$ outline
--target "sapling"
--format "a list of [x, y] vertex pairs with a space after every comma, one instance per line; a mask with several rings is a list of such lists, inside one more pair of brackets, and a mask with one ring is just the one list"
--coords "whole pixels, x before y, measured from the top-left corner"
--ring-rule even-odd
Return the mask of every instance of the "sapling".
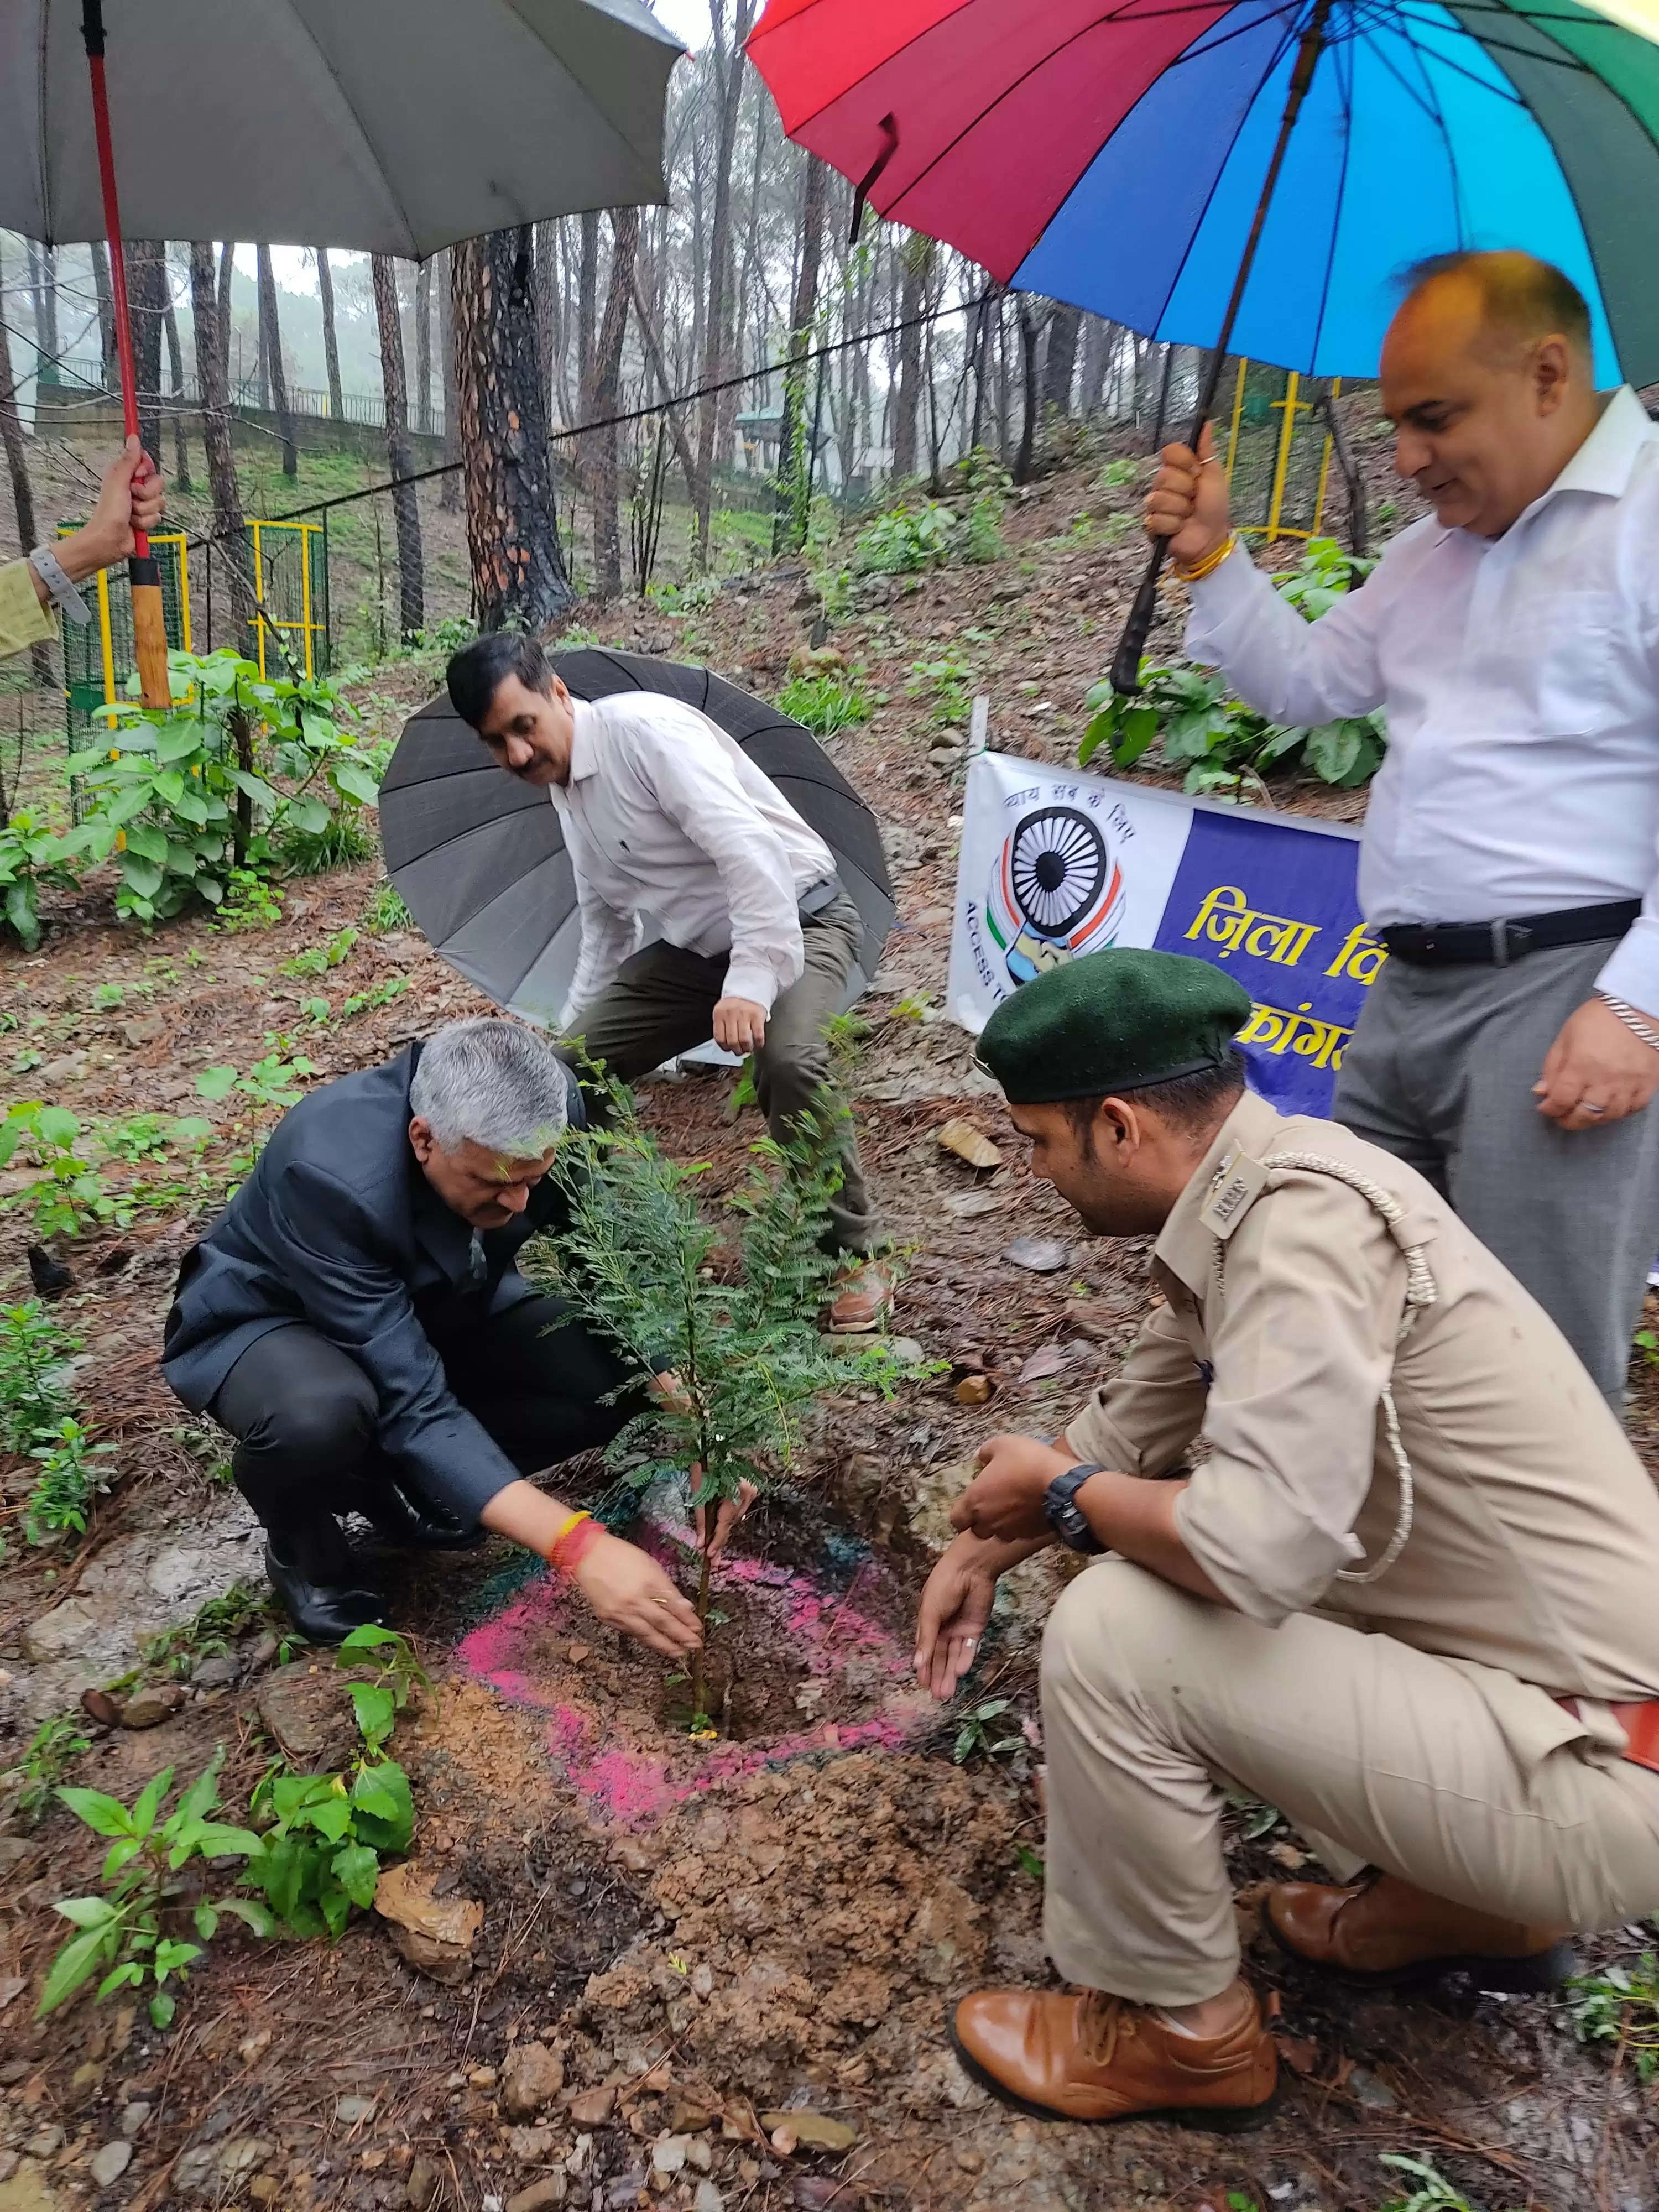
[[[609, 1449], [624, 1464], [648, 1434], [659, 1449], [625, 1477], [639, 1491], [672, 1472], [712, 1522], [721, 1503], [741, 1498], [745, 1483], [763, 1492], [794, 1459], [803, 1409], [821, 1393], [872, 1384], [887, 1394], [906, 1370], [886, 1346], [825, 1343], [817, 1319], [842, 1261], [824, 1247], [831, 1201], [841, 1186], [848, 1112], [825, 1091], [782, 1146], [769, 1137], [754, 1146], [756, 1172], [727, 1202], [738, 1218], [735, 1268], [720, 1264], [720, 1232], [700, 1213], [696, 1198], [708, 1164], [672, 1162], [638, 1123], [626, 1092], [612, 1089], [606, 1126], [568, 1139], [556, 1168], [570, 1201], [569, 1226], [556, 1239], [563, 1287], [589, 1320], [638, 1369], [672, 1374], [677, 1386], [626, 1425]], [[691, 1733], [701, 1739], [712, 1735], [702, 1645], [691, 1671]], [[709, 1622], [710, 1554], [702, 1548], [696, 1604], [700, 1625]]]

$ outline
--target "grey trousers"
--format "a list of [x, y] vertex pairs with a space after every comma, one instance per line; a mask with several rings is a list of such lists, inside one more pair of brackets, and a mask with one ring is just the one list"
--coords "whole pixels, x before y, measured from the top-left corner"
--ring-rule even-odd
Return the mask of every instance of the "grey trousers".
[[[629, 1084], [675, 1054], [705, 1042], [711, 1036], [712, 1012], [722, 992], [727, 962], [658, 942], [629, 957], [611, 984], [572, 1026], [587, 1054]], [[793, 1121], [830, 1073], [825, 1025], [837, 1011], [861, 946], [862, 924], [852, 900], [843, 896], [803, 921], [805, 969], [796, 983], [779, 995], [768, 1018], [763, 1042], [754, 1060], [757, 1098], [775, 1139], [785, 1139]], [[873, 1251], [884, 1242], [854, 1142], [848, 1142], [842, 1184], [831, 1206], [831, 1249], [861, 1254]]]
[[1413, 967], [1395, 957], [1382, 966], [1344, 1058], [1333, 1110], [1338, 1121], [1418, 1169], [1445, 1195], [1461, 1218], [1551, 1315], [1615, 1409], [1621, 1410], [1632, 1341], [1649, 1272], [1659, 1250], [1659, 1103], [1603, 1128], [1567, 1133], [1539, 1115], [1532, 1087], [1566, 1018], [1589, 997], [1610, 946], [1605, 942], [1544, 951], [1503, 968], [1476, 966]]

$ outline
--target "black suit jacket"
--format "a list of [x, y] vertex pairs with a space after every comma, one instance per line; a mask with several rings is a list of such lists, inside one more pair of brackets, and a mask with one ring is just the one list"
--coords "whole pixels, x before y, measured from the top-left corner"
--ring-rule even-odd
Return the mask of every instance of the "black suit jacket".
[[[289, 1323], [307, 1322], [360, 1364], [377, 1388], [381, 1447], [406, 1463], [417, 1486], [471, 1520], [517, 1471], [479, 1422], [453, 1396], [433, 1338], [535, 1294], [514, 1264], [526, 1239], [562, 1218], [563, 1197], [550, 1176], [532, 1188], [526, 1212], [504, 1227], [482, 1233], [484, 1273], [477, 1278], [471, 1225], [445, 1206], [420, 1169], [409, 1139], [410, 1084], [422, 1048], [413, 1043], [392, 1061], [319, 1086], [283, 1115], [235, 1199], [185, 1258], [167, 1325], [161, 1369], [172, 1389], [191, 1410], [206, 1411], [238, 1358], [261, 1335]], [[570, 1126], [586, 1122], [574, 1074], [567, 1070]]]

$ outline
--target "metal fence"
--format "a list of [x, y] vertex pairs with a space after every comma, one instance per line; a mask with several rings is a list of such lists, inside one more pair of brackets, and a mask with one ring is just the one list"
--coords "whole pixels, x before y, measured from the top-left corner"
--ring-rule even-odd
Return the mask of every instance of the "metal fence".
[[1341, 393], [1341, 380], [1304, 378], [1262, 362], [1239, 359], [1232, 380], [1225, 465], [1234, 518], [1242, 531], [1271, 539], [1319, 536], [1324, 520], [1334, 449], [1323, 410]]

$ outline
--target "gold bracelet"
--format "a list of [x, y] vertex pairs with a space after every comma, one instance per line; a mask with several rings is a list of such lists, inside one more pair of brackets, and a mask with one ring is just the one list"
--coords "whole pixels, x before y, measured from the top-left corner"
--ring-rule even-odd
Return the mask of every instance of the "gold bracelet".
[[1181, 580], [1189, 584], [1206, 578], [1222, 564], [1236, 549], [1238, 544], [1237, 532], [1232, 530], [1218, 548], [1214, 550], [1194, 566], [1176, 566], [1175, 573]]

